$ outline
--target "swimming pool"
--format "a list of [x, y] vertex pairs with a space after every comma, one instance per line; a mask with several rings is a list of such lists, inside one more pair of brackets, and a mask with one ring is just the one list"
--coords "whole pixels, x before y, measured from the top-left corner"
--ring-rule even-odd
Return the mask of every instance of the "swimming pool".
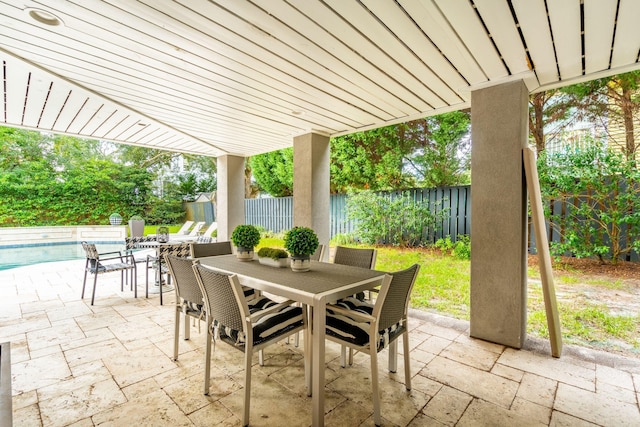
[[[81, 259], [85, 259], [85, 254], [80, 243], [76, 242], [69, 242], [67, 243], [62, 243], [38, 245], [25, 245], [9, 247], [0, 247], [0, 270], [3, 270], [46, 262], [50, 262]], [[125, 247], [124, 242], [120, 243], [106, 242], [95, 242], [97, 248], [99, 253], [122, 250], [124, 254]]]

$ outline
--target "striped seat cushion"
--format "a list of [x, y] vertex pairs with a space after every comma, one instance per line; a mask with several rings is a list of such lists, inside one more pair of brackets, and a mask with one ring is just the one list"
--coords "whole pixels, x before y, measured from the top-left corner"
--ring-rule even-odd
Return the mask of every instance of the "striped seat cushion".
[[[326, 334], [333, 336], [350, 343], [360, 346], [366, 346], [369, 342], [369, 333], [370, 323], [355, 320], [351, 317], [333, 311], [327, 308], [326, 327]], [[365, 314], [372, 315], [374, 305], [358, 299], [354, 297], [350, 297], [338, 301], [336, 305], [348, 310]], [[378, 332], [377, 347], [377, 352], [384, 348], [400, 334], [404, 332], [404, 326], [400, 323], [396, 323], [390, 327]]]
[[[271, 338], [279, 335], [283, 335], [288, 331], [293, 329], [303, 324], [303, 312], [301, 307], [287, 306], [278, 311], [260, 318], [253, 326], [253, 345], [257, 345]], [[244, 331], [240, 331], [221, 325], [219, 326], [220, 338], [236, 346], [244, 346], [246, 339], [246, 335]], [[278, 304], [267, 297], [263, 297], [248, 301], [249, 309], [251, 314], [267, 309]]]
[[182, 300], [182, 312], [185, 314], [195, 315], [198, 316], [202, 314], [203, 310], [203, 306], [202, 304], [198, 304], [187, 300]]

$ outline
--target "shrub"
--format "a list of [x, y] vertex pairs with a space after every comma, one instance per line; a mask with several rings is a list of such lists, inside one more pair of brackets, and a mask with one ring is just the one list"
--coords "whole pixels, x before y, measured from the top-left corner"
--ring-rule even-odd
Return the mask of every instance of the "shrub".
[[364, 243], [371, 244], [387, 243], [406, 247], [417, 246], [425, 240], [430, 240], [432, 234], [436, 231], [438, 222], [443, 219], [447, 209], [438, 210], [434, 207], [441, 202], [435, 201], [433, 212], [428, 202], [419, 202], [415, 200], [406, 192], [396, 195], [385, 195], [368, 191], [364, 191], [359, 193], [350, 195], [347, 202], [347, 217], [355, 221], [356, 234]]
[[464, 260], [469, 260], [471, 255], [470, 238], [468, 235], [458, 235], [455, 242], [452, 241], [450, 236], [438, 239], [434, 244], [434, 246], [442, 251], [442, 253], [449, 255], [457, 259]]

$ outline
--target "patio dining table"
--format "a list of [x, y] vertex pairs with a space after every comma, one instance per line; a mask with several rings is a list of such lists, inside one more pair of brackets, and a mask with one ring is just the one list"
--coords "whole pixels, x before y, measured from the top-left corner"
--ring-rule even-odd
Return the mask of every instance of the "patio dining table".
[[312, 261], [310, 271], [302, 273], [294, 272], [289, 268], [279, 268], [263, 265], [255, 261], [251, 262], [239, 261], [234, 255], [199, 258], [201, 264], [226, 273], [236, 274], [243, 285], [305, 304], [312, 308], [311, 325], [311, 350], [308, 345], [305, 341], [305, 356], [312, 371], [311, 380], [313, 410], [312, 419], [313, 426], [324, 426], [325, 348], [326, 304], [382, 284], [384, 280], [392, 280], [384, 272], [350, 266]]
[[[150, 241], [137, 242], [137, 246], [141, 248], [154, 249], [156, 250], [156, 260], [160, 261], [161, 257], [161, 247], [173, 246], [177, 246], [182, 245], [188, 241], [182, 240], [170, 240], [166, 242]], [[162, 276], [160, 268], [157, 268], [155, 274], [155, 286], [147, 292], [152, 294], [168, 292], [174, 290], [173, 286], [168, 284], [161, 284]], [[187, 256], [188, 254], [183, 255]]]

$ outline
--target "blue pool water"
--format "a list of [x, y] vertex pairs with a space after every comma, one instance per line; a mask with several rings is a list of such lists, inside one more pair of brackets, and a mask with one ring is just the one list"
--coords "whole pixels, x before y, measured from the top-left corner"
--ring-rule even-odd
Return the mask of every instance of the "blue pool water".
[[[50, 262], [72, 260], [85, 258], [85, 254], [80, 243], [71, 242], [59, 244], [30, 246], [6, 247], [0, 247], [0, 270], [4, 270], [12, 268], [46, 262]], [[120, 250], [124, 252], [125, 247], [124, 242], [120, 244], [96, 242], [96, 247], [100, 253]]]

